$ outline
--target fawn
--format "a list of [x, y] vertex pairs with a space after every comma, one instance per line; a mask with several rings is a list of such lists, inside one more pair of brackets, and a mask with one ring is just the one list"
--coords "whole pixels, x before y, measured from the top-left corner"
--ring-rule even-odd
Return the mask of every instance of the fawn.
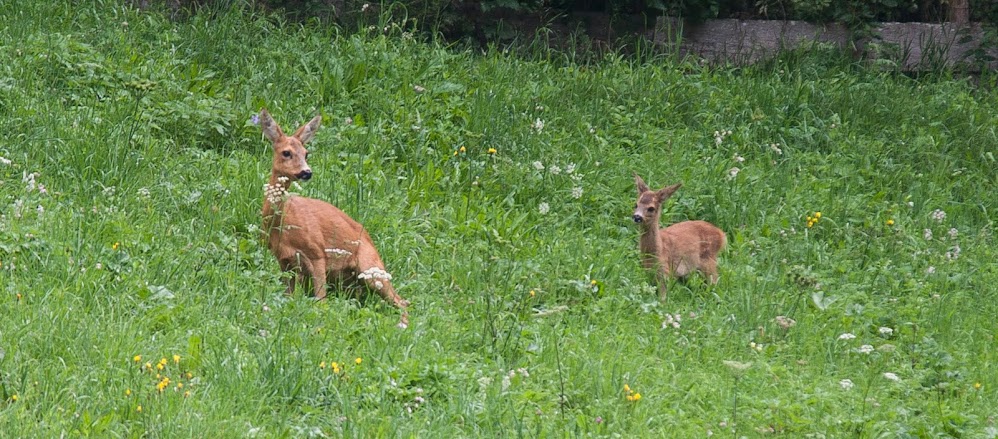
[[667, 291], [666, 283], [669, 277], [684, 278], [693, 271], [699, 271], [708, 276], [711, 285], [718, 282], [717, 255], [726, 244], [726, 237], [723, 231], [709, 222], [698, 220], [680, 222], [659, 230], [662, 203], [681, 187], [681, 183], [666, 187], [657, 191], [651, 191], [639, 175], [634, 174], [638, 195], [633, 218], [634, 222], [640, 225], [642, 232], [639, 242], [643, 268], [653, 271], [661, 300], [665, 300]]
[[268, 247], [277, 259], [283, 271], [295, 271], [295, 276], [288, 280], [286, 294], [292, 294], [297, 284], [305, 285], [310, 277], [315, 299], [322, 299], [326, 296], [327, 280], [337, 280], [347, 285], [364, 286], [378, 293], [385, 301], [401, 310], [400, 328], [408, 327], [407, 302], [396, 293], [377, 250], [364, 227], [338, 208], [324, 201], [290, 194], [286, 188], [294, 181], [311, 179], [312, 172], [306, 161], [309, 152], [303, 146], [313, 137], [321, 122], [321, 115], [301, 126], [292, 136], [287, 136], [264, 108], [258, 117], [263, 133], [273, 144], [272, 172], [268, 184], [264, 186], [265, 196], [262, 212], [265, 231], [268, 235]]

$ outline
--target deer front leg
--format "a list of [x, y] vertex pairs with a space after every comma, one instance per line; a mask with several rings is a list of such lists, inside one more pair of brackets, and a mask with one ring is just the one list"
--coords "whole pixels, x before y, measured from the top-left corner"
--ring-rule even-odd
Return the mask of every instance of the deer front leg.
[[292, 261], [283, 259], [279, 261], [282, 272], [286, 273], [290, 273], [293, 275], [286, 278], [286, 286], [285, 295], [290, 296], [292, 295], [297, 284], [301, 283], [303, 277], [300, 269], [296, 268]]
[[314, 298], [317, 300], [321, 300], [326, 297], [327, 279], [326, 265], [325, 260], [319, 260], [312, 262], [310, 269], [311, 278], [313, 285]]

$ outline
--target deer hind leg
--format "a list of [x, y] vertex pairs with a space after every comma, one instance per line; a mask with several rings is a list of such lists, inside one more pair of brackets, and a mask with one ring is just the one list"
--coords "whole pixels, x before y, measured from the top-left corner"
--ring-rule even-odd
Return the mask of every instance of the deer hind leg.
[[384, 269], [384, 265], [375, 249], [371, 245], [362, 245], [358, 248], [357, 263], [358, 279], [362, 282], [371, 290], [375, 291], [387, 302], [393, 306], [401, 310], [401, 320], [399, 326], [403, 328], [408, 327], [408, 318], [407, 309], [409, 302], [399, 296], [396, 292], [391, 281], [391, 275]]
[[716, 259], [711, 258], [703, 261], [701, 269], [702, 271], [707, 277], [710, 283], [710, 284], [714, 285], [718, 284], [719, 276]]

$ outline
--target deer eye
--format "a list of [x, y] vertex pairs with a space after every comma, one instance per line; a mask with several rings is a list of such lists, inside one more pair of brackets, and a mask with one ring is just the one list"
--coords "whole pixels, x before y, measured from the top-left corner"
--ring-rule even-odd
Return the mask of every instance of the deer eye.
[[291, 153], [291, 152], [286, 150], [282, 152], [283, 157], [288, 158], [290, 158], [292, 154]]
[[647, 210], [649, 212], [654, 212], [655, 208], [653, 207], [648, 207]]

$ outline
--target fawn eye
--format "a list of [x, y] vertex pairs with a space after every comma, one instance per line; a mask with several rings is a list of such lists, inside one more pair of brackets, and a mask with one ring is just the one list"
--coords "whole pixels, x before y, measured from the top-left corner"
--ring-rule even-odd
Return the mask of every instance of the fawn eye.
[[290, 158], [291, 156], [291, 152], [286, 150], [281, 154], [286, 158]]
[[647, 210], [649, 212], [654, 212], [655, 208], [653, 207], [648, 207]]

